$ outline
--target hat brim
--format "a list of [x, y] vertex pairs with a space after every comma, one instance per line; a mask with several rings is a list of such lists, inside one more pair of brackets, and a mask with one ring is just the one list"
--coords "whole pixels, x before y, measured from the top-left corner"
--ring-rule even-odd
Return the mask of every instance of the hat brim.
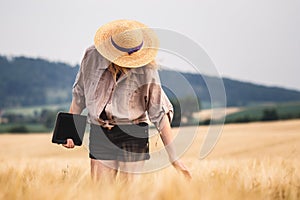
[[[157, 36], [154, 31], [149, 28], [145, 25], [139, 22], [130, 20], [118, 20], [111, 22], [100, 27], [97, 31], [95, 35], [94, 40], [95, 47], [100, 54], [107, 59], [112, 62], [122, 67], [133, 68], [137, 68], [148, 64], [155, 59], [157, 54], [159, 45], [159, 41]], [[129, 28], [125, 31], [133, 31], [138, 30], [142, 32], [143, 38], [143, 46], [137, 51], [133, 53], [129, 54], [125, 52], [119, 50], [114, 47], [111, 40], [111, 37], [120, 34], [124, 29], [120, 28], [122, 24]]]

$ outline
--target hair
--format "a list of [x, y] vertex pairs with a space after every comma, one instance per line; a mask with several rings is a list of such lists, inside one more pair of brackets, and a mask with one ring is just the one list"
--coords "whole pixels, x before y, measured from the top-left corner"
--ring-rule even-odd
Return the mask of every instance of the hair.
[[[131, 68], [122, 67], [117, 65], [113, 63], [111, 63], [108, 68], [108, 69], [112, 74], [115, 81], [117, 80], [117, 74], [121, 72], [123, 74], [129, 73], [128, 72]], [[145, 66], [153, 69], [158, 69], [159, 67], [155, 60], [152, 61], [148, 64]]]
[[151, 61], [148, 65], [147, 63], [147, 67], [154, 69], [159, 69], [159, 66], [155, 60]]
[[117, 74], [121, 72], [121, 73], [126, 74], [130, 69], [131, 68], [127, 68], [119, 66], [113, 63], [111, 63], [108, 68], [108, 69], [112, 74], [115, 81], [117, 80]]

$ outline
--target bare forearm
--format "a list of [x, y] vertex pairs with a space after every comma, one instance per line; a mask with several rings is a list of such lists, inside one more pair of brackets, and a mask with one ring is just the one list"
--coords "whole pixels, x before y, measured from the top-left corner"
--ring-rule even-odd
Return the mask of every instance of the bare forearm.
[[173, 141], [173, 136], [170, 124], [167, 116], [166, 116], [162, 119], [164, 120], [163, 123], [165, 123], [165, 124], [161, 131], [161, 135], [160, 135], [165, 147], [169, 157], [170, 161], [171, 162], [175, 161], [177, 158], [175, 147]]
[[[74, 100], [72, 100], [69, 111], [69, 113], [76, 114], [81, 114], [82, 110], [82, 108], [77, 105]], [[63, 144], [64, 147], [69, 148], [73, 148], [75, 147], [73, 139], [69, 138], [68, 137], [66, 144]]]
[[166, 115], [163, 120], [164, 120], [163, 123], [165, 123], [165, 124], [161, 131], [161, 137], [166, 149], [169, 156], [169, 159], [175, 169], [176, 169], [183, 173], [183, 174], [186, 178], [190, 179], [192, 178], [190, 173], [186, 166], [180, 161], [176, 154], [175, 146], [174, 145], [172, 132], [170, 124], [168, 119]]

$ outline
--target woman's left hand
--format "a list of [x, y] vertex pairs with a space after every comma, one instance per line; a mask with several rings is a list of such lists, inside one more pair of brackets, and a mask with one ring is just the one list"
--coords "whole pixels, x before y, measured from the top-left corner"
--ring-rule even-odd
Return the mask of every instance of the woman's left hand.
[[74, 148], [75, 146], [75, 145], [72, 139], [68, 138], [66, 142], [67, 143], [62, 145], [66, 148]]
[[191, 179], [192, 179], [191, 173], [190, 172], [184, 164], [179, 160], [175, 160], [177, 161], [172, 162], [172, 164], [174, 168], [182, 173], [183, 173], [183, 174], [186, 178], [190, 180]]

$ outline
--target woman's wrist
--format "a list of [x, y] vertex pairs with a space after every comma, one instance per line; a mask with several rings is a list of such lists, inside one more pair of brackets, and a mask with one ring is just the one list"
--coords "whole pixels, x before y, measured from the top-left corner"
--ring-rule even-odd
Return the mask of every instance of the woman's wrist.
[[169, 155], [169, 159], [170, 163], [174, 163], [174, 162], [178, 161], [178, 157], [174, 154], [175, 155]]

